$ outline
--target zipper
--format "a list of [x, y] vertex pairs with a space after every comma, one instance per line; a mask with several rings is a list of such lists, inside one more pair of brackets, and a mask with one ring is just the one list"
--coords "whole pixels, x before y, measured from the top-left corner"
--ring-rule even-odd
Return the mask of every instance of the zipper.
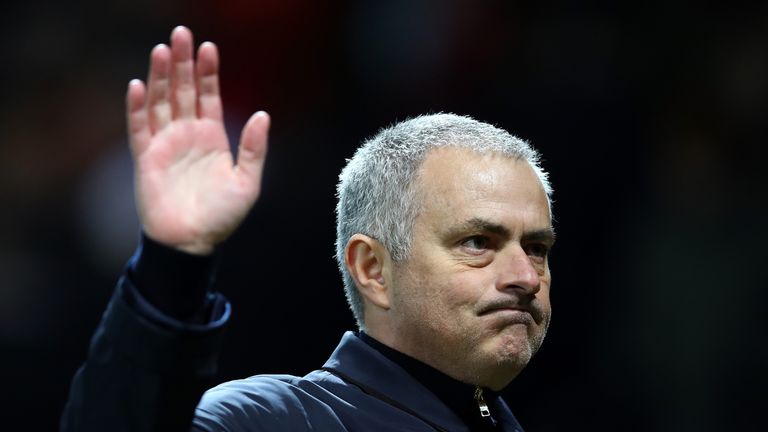
[[490, 417], [491, 415], [490, 411], [483, 397], [483, 390], [481, 387], [477, 386], [474, 393], [474, 398], [477, 402], [481, 417]]

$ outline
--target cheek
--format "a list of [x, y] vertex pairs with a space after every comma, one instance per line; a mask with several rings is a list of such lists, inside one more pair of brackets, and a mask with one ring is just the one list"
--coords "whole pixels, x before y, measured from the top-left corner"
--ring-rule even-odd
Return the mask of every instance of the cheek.
[[417, 321], [426, 321], [437, 326], [442, 326], [457, 319], [456, 314], [464, 308], [470, 309], [474, 303], [470, 287], [472, 283], [459, 275], [426, 270], [420, 271], [416, 269], [404, 277], [400, 286], [399, 301], [401, 309]]
[[408, 302], [402, 305], [413, 313], [419, 313], [443, 321], [448, 321], [457, 319], [453, 314], [467, 310], [474, 311], [477, 304], [481, 302], [483, 295], [493, 290], [493, 274], [486, 268], [473, 268], [453, 261], [439, 251], [432, 250], [428, 253], [414, 251], [410, 261], [399, 269], [396, 281], [400, 292], [401, 299]]
[[541, 302], [544, 307], [545, 305], [548, 311], [550, 307], [550, 294], [551, 282], [548, 277], [541, 282], [540, 289], [536, 295], [537, 301]]
[[493, 295], [494, 288], [493, 287], [492, 277], [488, 276], [480, 269], [473, 269], [445, 275], [441, 279], [434, 300], [441, 303], [443, 308], [457, 314], [456, 320], [463, 316], [474, 315], [477, 311], [478, 306], [485, 303], [484, 298], [489, 294]]

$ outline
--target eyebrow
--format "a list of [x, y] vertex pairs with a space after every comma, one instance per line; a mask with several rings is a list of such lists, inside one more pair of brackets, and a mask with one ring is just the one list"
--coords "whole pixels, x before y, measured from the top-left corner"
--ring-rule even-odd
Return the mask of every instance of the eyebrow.
[[532, 231], [524, 233], [522, 237], [522, 241], [542, 241], [550, 243], [550, 245], [555, 243], [556, 237], [555, 230], [551, 227], [549, 227], [544, 229]]
[[500, 224], [492, 222], [488, 220], [480, 218], [472, 218], [460, 224], [450, 231], [457, 233], [461, 233], [469, 231], [481, 231], [493, 233], [503, 237], [509, 238], [511, 236], [511, 232], [504, 226]]
[[[469, 231], [480, 231], [489, 232], [500, 236], [504, 238], [510, 238], [512, 235], [510, 230], [506, 227], [500, 224], [481, 218], [471, 218], [451, 230], [451, 233], [457, 234]], [[545, 241], [550, 243], [554, 243], [556, 238], [554, 228], [550, 226], [546, 228], [523, 233], [521, 241]]]

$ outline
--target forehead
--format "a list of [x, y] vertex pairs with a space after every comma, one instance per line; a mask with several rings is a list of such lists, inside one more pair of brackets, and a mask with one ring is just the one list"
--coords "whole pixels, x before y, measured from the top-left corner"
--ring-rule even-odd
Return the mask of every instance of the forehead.
[[452, 220], [466, 220], [479, 217], [502, 223], [524, 224], [526, 229], [544, 229], [551, 225], [547, 196], [539, 179], [533, 169], [526, 161], [495, 153], [487, 153], [481, 154], [467, 149], [447, 147], [432, 150], [425, 159], [419, 172], [419, 182], [423, 206], [419, 216], [434, 219], [434, 223], [444, 224]]

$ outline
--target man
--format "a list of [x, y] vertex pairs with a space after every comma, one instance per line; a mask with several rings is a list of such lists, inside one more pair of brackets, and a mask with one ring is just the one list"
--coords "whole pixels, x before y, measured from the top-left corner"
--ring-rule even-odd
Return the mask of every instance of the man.
[[409, 431], [523, 430], [497, 392], [507, 386], [528, 363], [541, 344], [550, 321], [548, 252], [554, 242], [550, 204], [550, 186], [531, 146], [504, 131], [469, 118], [446, 114], [418, 117], [385, 129], [359, 149], [341, 173], [338, 189], [337, 257], [359, 333], [347, 332], [326, 365], [304, 377], [258, 376], [222, 384], [200, 396], [213, 380], [221, 331], [229, 316], [229, 305], [220, 294], [206, 292], [213, 252], [238, 226], [258, 197], [270, 118], [263, 111], [253, 115], [243, 130], [237, 158], [234, 162], [224, 131], [218, 85], [218, 52], [211, 42], [200, 45], [195, 63], [191, 31], [180, 26], [171, 34], [171, 48], [161, 45], [153, 49], [147, 86], [137, 80], [130, 82], [127, 97], [129, 134], [136, 170], [136, 200], [144, 234], [142, 245], [128, 267], [94, 337], [87, 362], [76, 374], [62, 424], [64, 430], [189, 430], [220, 431], [303, 430], [342, 431]]

